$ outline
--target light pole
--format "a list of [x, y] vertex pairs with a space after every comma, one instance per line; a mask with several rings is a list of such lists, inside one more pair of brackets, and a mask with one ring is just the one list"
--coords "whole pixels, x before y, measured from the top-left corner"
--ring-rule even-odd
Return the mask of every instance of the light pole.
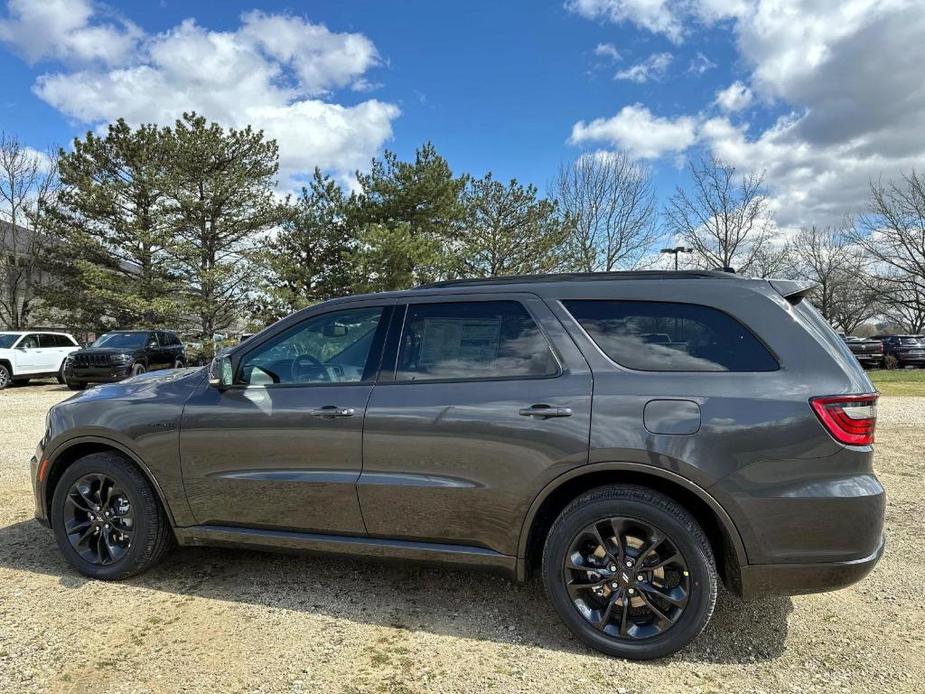
[[676, 272], [678, 269], [678, 253], [692, 253], [694, 249], [687, 247], [680, 246], [673, 248], [667, 248], [661, 249], [660, 253], [667, 254], [674, 254], [674, 268]]

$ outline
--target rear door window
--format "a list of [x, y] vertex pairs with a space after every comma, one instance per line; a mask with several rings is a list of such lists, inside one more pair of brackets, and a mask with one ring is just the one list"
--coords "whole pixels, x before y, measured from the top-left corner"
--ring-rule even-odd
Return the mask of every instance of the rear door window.
[[647, 371], [702, 372], [739, 372], [772, 371], [780, 366], [766, 347], [741, 323], [723, 311], [700, 305], [665, 302], [595, 300], [569, 300], [562, 303], [603, 352], [616, 363], [628, 368]]
[[558, 364], [544, 335], [523, 305], [516, 301], [475, 301], [469, 302], [428, 303], [409, 306], [401, 341], [396, 381], [408, 381], [549, 377], [559, 374]]

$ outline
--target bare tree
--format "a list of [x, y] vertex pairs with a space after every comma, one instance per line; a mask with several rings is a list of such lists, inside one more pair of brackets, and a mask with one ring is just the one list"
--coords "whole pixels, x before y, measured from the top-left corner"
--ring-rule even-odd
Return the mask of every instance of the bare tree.
[[658, 237], [654, 190], [650, 171], [623, 152], [603, 152], [582, 155], [572, 162], [561, 166], [554, 185], [555, 196], [562, 212], [571, 220], [572, 228], [570, 243], [574, 263], [579, 270], [589, 272], [636, 268], [652, 248]]
[[885, 287], [881, 297], [883, 314], [889, 321], [897, 326], [904, 332], [912, 334], [920, 334], [925, 331], [925, 292], [913, 281], [907, 278], [905, 282], [897, 277], [897, 281], [884, 282]]
[[798, 277], [812, 281], [815, 285], [811, 295], [812, 301], [823, 316], [836, 328], [849, 334], [876, 315], [880, 307], [880, 288], [878, 280], [867, 273], [865, 252], [854, 242], [851, 234], [844, 229], [813, 227], [802, 229], [793, 241], [791, 255], [795, 265], [795, 273]]
[[911, 332], [923, 330], [923, 303], [925, 299], [925, 178], [913, 171], [908, 175], [904, 175], [900, 181], [878, 182], [871, 184], [871, 199], [868, 211], [859, 217], [851, 237], [868, 255], [882, 283], [885, 312]]
[[38, 286], [43, 265], [45, 241], [44, 216], [57, 187], [57, 175], [55, 159], [24, 146], [15, 136], [0, 133], [0, 231], [0, 323], [13, 330], [28, 327], [30, 315], [35, 305]]
[[712, 269], [732, 268], [743, 274], [752, 274], [760, 268], [776, 269], [786, 248], [774, 245], [775, 235], [769, 215], [763, 175], [739, 175], [734, 167], [712, 156], [689, 164], [691, 191], [678, 186], [665, 212], [667, 230], [693, 249], [700, 264]]

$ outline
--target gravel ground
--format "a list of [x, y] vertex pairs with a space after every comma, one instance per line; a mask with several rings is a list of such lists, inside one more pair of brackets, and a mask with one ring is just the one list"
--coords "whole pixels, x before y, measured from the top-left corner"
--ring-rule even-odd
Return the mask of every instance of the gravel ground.
[[835, 593], [744, 603], [723, 592], [711, 624], [696, 642], [670, 659], [640, 665], [594, 654], [573, 639], [548, 607], [538, 581], [520, 587], [496, 576], [325, 558], [310, 558], [197, 548], [180, 550], [150, 573], [119, 584], [93, 583], [73, 573], [59, 556], [50, 533], [34, 522], [27, 462], [41, 433], [46, 408], [69, 394], [60, 385], [9, 388], [0, 396], [0, 691], [212, 691], [557, 692], [621, 693], [668, 691], [925, 691], [925, 608], [922, 598], [925, 581], [925, 501], [921, 498], [925, 473], [925, 398], [882, 398], [876, 471], [888, 490], [888, 551], [864, 583]]

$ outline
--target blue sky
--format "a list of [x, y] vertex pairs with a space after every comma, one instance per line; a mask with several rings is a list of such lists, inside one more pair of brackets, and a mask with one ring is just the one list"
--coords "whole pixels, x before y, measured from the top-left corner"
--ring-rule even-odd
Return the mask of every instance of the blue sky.
[[923, 161], [925, 104], [918, 68], [924, 50], [906, 43], [904, 51], [873, 41], [879, 36], [921, 38], [925, 22], [923, 3], [889, 0], [854, 3], [849, 13], [839, 1], [765, 0], [571, 0], [564, 2], [362, 2], [180, 1], [104, 3], [90, 0], [9, 0], [0, 14], [0, 73], [4, 83], [0, 127], [36, 149], [62, 143], [121, 114], [131, 121], [167, 122], [185, 107], [229, 125], [252, 122], [280, 140], [283, 186], [291, 186], [316, 163], [347, 183], [350, 172], [387, 147], [408, 158], [423, 141], [432, 140], [456, 171], [516, 178], [545, 188], [560, 163], [588, 150], [624, 149], [652, 167], [662, 199], [684, 181], [683, 164], [709, 150], [747, 171], [765, 171], [775, 213], [781, 226], [830, 222], [856, 206], [870, 177], [909, 170]]

